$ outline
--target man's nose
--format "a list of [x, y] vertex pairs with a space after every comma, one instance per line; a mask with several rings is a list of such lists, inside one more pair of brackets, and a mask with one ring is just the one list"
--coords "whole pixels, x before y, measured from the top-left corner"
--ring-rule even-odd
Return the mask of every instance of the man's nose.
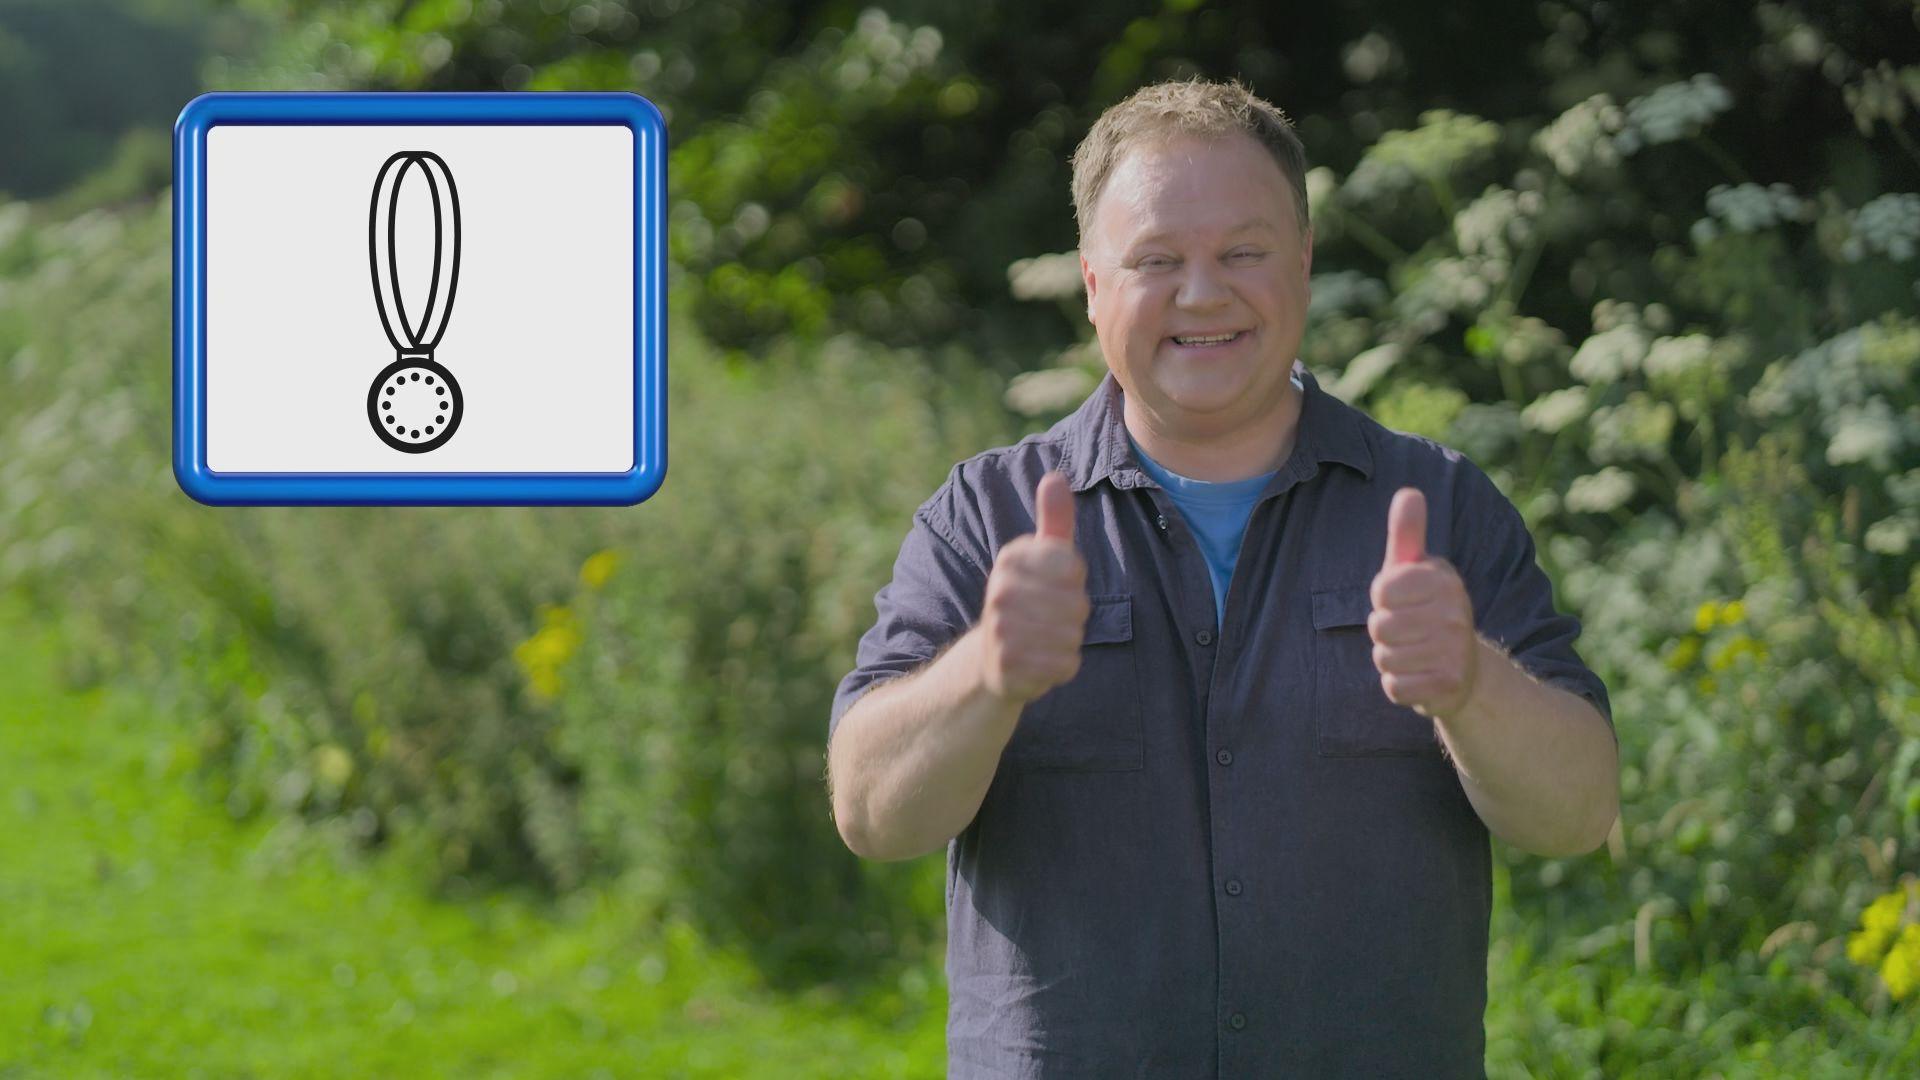
[[1189, 263], [1180, 283], [1175, 299], [1177, 305], [1184, 309], [1202, 310], [1219, 306], [1228, 300], [1230, 293], [1219, 276], [1218, 269], [1209, 265], [1203, 259]]

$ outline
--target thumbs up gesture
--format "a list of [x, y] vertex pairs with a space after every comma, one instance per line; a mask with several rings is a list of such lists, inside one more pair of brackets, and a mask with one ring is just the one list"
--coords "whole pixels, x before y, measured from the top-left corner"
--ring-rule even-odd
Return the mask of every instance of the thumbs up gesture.
[[984, 678], [988, 690], [997, 696], [1025, 704], [1077, 674], [1090, 603], [1086, 590], [1086, 564], [1073, 542], [1073, 498], [1064, 475], [1052, 471], [1042, 478], [1036, 493], [1036, 532], [1015, 538], [1003, 546], [996, 557], [986, 584], [980, 628], [983, 636]]
[[1372, 611], [1367, 628], [1374, 644], [1373, 659], [1388, 699], [1444, 721], [1457, 713], [1471, 697], [1477, 674], [1479, 652], [1471, 600], [1461, 577], [1447, 560], [1426, 554], [1426, 502], [1419, 488], [1405, 487], [1397, 491], [1390, 505], [1385, 562], [1371, 584]]

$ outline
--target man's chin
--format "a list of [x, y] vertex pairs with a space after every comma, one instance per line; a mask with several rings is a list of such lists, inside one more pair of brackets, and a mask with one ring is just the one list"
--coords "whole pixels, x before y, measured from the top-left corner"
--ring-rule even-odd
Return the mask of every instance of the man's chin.
[[1244, 377], [1226, 378], [1197, 378], [1183, 379], [1171, 384], [1162, 383], [1157, 386], [1162, 398], [1179, 411], [1194, 416], [1212, 415], [1227, 412], [1244, 405], [1244, 399], [1250, 385]]

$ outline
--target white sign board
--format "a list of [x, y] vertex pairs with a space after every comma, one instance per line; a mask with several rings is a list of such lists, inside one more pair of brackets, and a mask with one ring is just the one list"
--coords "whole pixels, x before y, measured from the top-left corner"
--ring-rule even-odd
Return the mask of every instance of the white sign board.
[[198, 99], [183, 113], [176, 146], [176, 473], [189, 495], [214, 504], [633, 503], [656, 491], [664, 472], [664, 350], [661, 206], [664, 133], [645, 99], [616, 94], [216, 94]]

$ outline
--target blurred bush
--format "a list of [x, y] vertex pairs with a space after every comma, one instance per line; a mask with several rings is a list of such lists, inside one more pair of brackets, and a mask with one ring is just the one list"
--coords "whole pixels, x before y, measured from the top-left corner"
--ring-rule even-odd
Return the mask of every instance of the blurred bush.
[[[1036, 342], [1063, 343], [1083, 321], [1011, 299], [1003, 271], [1014, 260], [1075, 244], [1066, 159], [1101, 110], [1148, 80], [1194, 74], [1241, 75], [1295, 117], [1313, 162], [1356, 177], [1349, 194], [1365, 207], [1339, 227], [1340, 262], [1384, 280], [1410, 237], [1425, 237], [1480, 194], [1501, 145], [1572, 109], [1545, 135], [1556, 171], [1606, 173], [1624, 159], [1655, 160], [1637, 183], [1580, 205], [1598, 249], [1553, 248], [1538, 276], [1561, 280], [1577, 262], [1586, 285], [1545, 314], [1555, 326], [1579, 320], [1598, 296], [1623, 294], [1616, 273], [1645, 286], [1642, 240], [1691, 222], [1701, 181], [1732, 155], [1769, 162], [1770, 177], [1809, 192], [1838, 181], [1855, 206], [1881, 152], [1901, 153], [1906, 111], [1920, 106], [1911, 0], [1734, 5], [1708, 0], [1639, 5], [1530, 0], [1491, 0], [1438, 13], [1430, 4], [1333, 0], [1319, 5], [1217, 5], [1198, 0], [1117, 0], [1068, 8], [930, 0], [877, 4], [733, 0], [550, 0], [516, 5], [496, 0], [242, 0], [221, 34], [228, 47], [207, 66], [208, 85], [235, 89], [632, 90], [650, 97], [669, 119], [674, 187], [669, 238], [682, 290], [708, 338], [753, 357], [775, 338], [852, 331], [893, 344], [962, 342], [979, 362], [1009, 375], [1034, 366]], [[1436, 153], [1463, 153], [1482, 166], [1435, 188]], [[1667, 144], [1718, 116], [1713, 137], [1673, 154]]]
[[[584, 642], [563, 676], [556, 750], [582, 777], [579, 811], [584, 842], [657, 894], [684, 898], [734, 922], [781, 974], [814, 974], [940, 940], [944, 867], [933, 861], [909, 869], [851, 859], [827, 817], [824, 782], [825, 723], [835, 686], [852, 664], [852, 647], [873, 619], [873, 594], [888, 576], [911, 513], [959, 458], [1011, 437], [1010, 425], [994, 403], [1002, 383], [953, 357], [929, 360], [835, 339], [803, 364], [788, 356], [717, 379], [697, 348], [675, 354], [674, 379], [686, 387], [674, 429], [689, 433], [671, 467], [678, 494], [633, 514], [617, 572], [579, 608]], [[590, 558], [581, 568], [589, 582], [597, 570]]]
[[[117, 180], [140, 180], [136, 190], [96, 190], [77, 202], [86, 207], [123, 195], [149, 195], [165, 186], [167, 148], [164, 131], [183, 104], [198, 90], [198, 68], [210, 48], [208, 3], [197, 0], [0, 0], [0, 123], [0, 195], [41, 198], [65, 191], [107, 161], [123, 159]], [[155, 159], [151, 142], [159, 139], [159, 178], [146, 166]]]
[[347, 815], [367, 840], [408, 844], [445, 877], [533, 880], [560, 889], [601, 873], [759, 948], [769, 971], [797, 977], [931, 943], [941, 867], [861, 864], [833, 838], [821, 777], [825, 712], [914, 506], [956, 459], [1019, 434], [995, 396], [1037, 426], [1077, 404], [1101, 366], [1084, 330], [1063, 157], [1100, 108], [1147, 79], [1193, 71], [1243, 74], [1295, 113], [1309, 149], [1318, 270], [1303, 357], [1342, 398], [1471, 454], [1519, 505], [1614, 701], [1623, 747], [1623, 816], [1602, 858], [1537, 860], [1500, 847], [1496, 973], [1516, 986], [1489, 1014], [1490, 1059], [1624, 1075], [1655, 1061], [1684, 1076], [1749, 1064], [1837, 1075], [1861, 1061], [1912, 1064], [1914, 939], [1906, 900], [1920, 828], [1920, 292], [1920, 161], [1914, 0], [1847, 5], [1494, 3], [1440, 18], [1428, 6], [1340, 4], [1251, 15], [1187, 3], [1104, 5], [1042, 27], [1043, 13], [914, 2], [873, 13], [845, 5], [389, 3], [381, 0], [257, 0], [246, 7], [265, 40], [209, 71], [220, 85], [635, 88], [670, 110], [675, 141], [673, 466], [664, 491], [639, 511], [205, 511], [178, 494], [167, 469], [166, 207], [69, 214], [0, 203], [1, 573], [68, 626], [78, 677], [130, 677], [200, 734], [203, 761], [233, 810]]
[[[1434, 110], [1376, 140], [1344, 177], [1322, 165], [1311, 178], [1318, 259], [1303, 357], [1332, 389], [1389, 425], [1459, 447], [1487, 468], [1525, 513], [1564, 607], [1583, 618], [1582, 654], [1609, 682], [1623, 743], [1623, 815], [1605, 861], [1534, 859], [1502, 847], [1516, 906], [1539, 916], [1502, 927], [1536, 952], [1647, 975], [1703, 972], [1778, 984], [1769, 997], [1717, 1002], [1724, 1039], [1703, 1041], [1696, 995], [1656, 995], [1638, 1006], [1648, 1025], [1611, 1059], [1594, 1049], [1606, 1074], [1657, 1059], [1678, 1074], [1706, 1072], [1738, 1048], [1738, 1031], [1791, 1030], [1807, 1011], [1851, 1010], [1850, 996], [1888, 1006], [1914, 989], [1912, 936], [1878, 913], [1849, 951], [1847, 929], [1900, 878], [1920, 840], [1920, 549], [1920, 196], [1912, 194], [1920, 160], [1908, 138], [1861, 115], [1858, 88], [1872, 70], [1787, 6], [1764, 5], [1755, 19], [1764, 36], [1741, 80], [1817, 66], [1828, 83], [1807, 113], [1854, 112], [1860, 126], [1793, 131], [1803, 145], [1788, 156], [1723, 135], [1721, 125], [1781, 107], [1765, 93], [1741, 99], [1711, 72], [1649, 86], [1622, 69], [1571, 71], [1553, 96], [1585, 93], [1561, 113], [1495, 123], [1455, 110]], [[1012, 273], [1014, 294], [1079, 310], [1078, 277], [1043, 270], [1072, 252], [1027, 260]], [[1077, 404], [1074, 392], [1048, 396], [1041, 371], [1017, 379], [1008, 404], [1044, 422]], [[1087, 333], [1051, 369], [1083, 387], [1099, 364]], [[1774, 179], [1783, 158], [1814, 151], [1830, 170], [1798, 187]], [[1873, 157], [1859, 135], [1876, 129], [1894, 153]]]
[[8, 524], [0, 571], [75, 641], [76, 678], [128, 677], [197, 734], [200, 760], [233, 811], [345, 815], [365, 841], [403, 843], [441, 880], [536, 881], [563, 890], [593, 875], [624, 875], [646, 904], [669, 904], [717, 934], [753, 944], [774, 975], [816, 977], [888, 956], [922, 957], [940, 922], [939, 867], [866, 866], [847, 854], [828, 816], [823, 749], [827, 710], [913, 510], [958, 458], [1008, 436], [998, 379], [950, 355], [904, 354], [836, 338], [809, 357], [748, 366], [724, 361], [684, 327], [672, 332], [670, 480], [641, 509], [204, 509], [175, 488], [169, 468], [168, 221], [165, 204], [125, 216], [95, 213], [29, 230], [18, 203], [2, 208], [0, 342], [12, 391], [0, 409], [0, 486]]

